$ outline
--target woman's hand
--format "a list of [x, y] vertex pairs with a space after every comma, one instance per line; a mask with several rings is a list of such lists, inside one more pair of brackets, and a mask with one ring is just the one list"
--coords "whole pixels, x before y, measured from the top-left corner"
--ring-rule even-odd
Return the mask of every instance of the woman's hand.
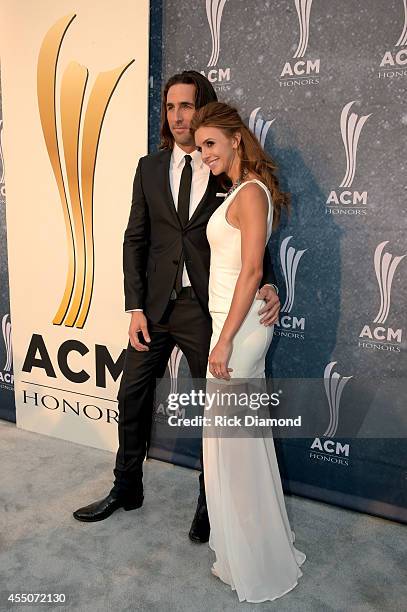
[[228, 368], [228, 364], [232, 351], [232, 342], [230, 341], [219, 340], [211, 352], [208, 360], [210, 373], [216, 378], [230, 380], [229, 372], [233, 372], [233, 368]]

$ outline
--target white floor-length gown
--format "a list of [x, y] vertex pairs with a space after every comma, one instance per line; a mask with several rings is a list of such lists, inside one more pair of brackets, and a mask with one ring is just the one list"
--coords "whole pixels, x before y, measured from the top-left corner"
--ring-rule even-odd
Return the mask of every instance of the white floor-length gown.
[[[302, 574], [300, 567], [307, 557], [293, 546], [294, 534], [291, 530], [286, 510], [280, 476], [272, 437], [231, 437], [213, 436], [213, 428], [203, 426], [203, 450], [206, 496], [211, 529], [209, 545], [216, 554], [216, 560], [212, 568], [212, 573], [236, 590], [239, 600], [256, 603], [276, 599], [294, 588]], [[211, 259], [209, 289], [209, 307], [213, 322], [211, 350], [217, 342], [229, 310], [235, 286], [241, 267], [241, 232], [226, 221], [227, 211], [234, 197], [247, 183], [256, 183], [264, 189], [268, 197], [267, 243], [271, 233], [273, 212], [270, 192], [262, 182], [255, 179], [243, 183], [229, 195], [208, 221], [207, 234], [211, 249]], [[233, 379], [265, 379], [265, 357], [273, 336], [273, 328], [260, 325], [258, 312], [262, 302], [255, 300], [233, 341], [233, 350], [229, 363], [233, 369], [231, 381], [218, 381], [207, 371], [207, 392], [211, 384], [233, 385]]]

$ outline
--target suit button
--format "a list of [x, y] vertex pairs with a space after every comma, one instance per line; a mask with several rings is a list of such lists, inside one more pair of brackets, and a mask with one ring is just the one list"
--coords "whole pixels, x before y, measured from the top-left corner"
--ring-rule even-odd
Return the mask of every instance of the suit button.
[[177, 265], [179, 262], [179, 260], [174, 260], [171, 262], [175, 265]]

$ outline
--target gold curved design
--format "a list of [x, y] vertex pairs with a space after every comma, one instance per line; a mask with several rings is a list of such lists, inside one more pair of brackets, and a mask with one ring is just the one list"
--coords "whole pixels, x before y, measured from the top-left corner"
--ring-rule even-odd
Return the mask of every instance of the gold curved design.
[[84, 119], [81, 162], [82, 196], [85, 239], [85, 255], [87, 264], [84, 295], [76, 323], [76, 327], [83, 328], [88, 315], [93, 291], [94, 275], [94, 248], [93, 225], [93, 204], [94, 178], [98, 146], [103, 122], [109, 102], [120, 79], [126, 70], [134, 61], [133, 60], [127, 64], [115, 69], [98, 75], [90, 94]]
[[70, 62], [63, 75], [61, 85], [61, 98], [60, 107], [61, 113], [62, 135], [67, 180], [71, 205], [71, 213], [74, 231], [75, 257], [75, 279], [74, 290], [71, 296], [69, 309], [65, 317], [65, 326], [73, 327], [82, 300], [85, 282], [86, 266], [84, 226], [79, 179], [79, 135], [81, 115], [85, 90], [88, 77], [88, 70], [75, 62]]
[[48, 153], [60, 196], [64, 218], [68, 250], [68, 266], [65, 290], [53, 324], [71, 327], [83, 328], [88, 316], [93, 292], [95, 259], [94, 254], [93, 210], [94, 179], [98, 147], [103, 121], [111, 98], [123, 74], [134, 60], [118, 68], [99, 74], [90, 93], [84, 118], [81, 146], [81, 126], [85, 93], [88, 80], [88, 70], [76, 62], [70, 62], [62, 76], [60, 98], [61, 128], [67, 186], [65, 185], [58, 142], [56, 102], [56, 75], [58, 58], [64, 36], [76, 15], [70, 15], [59, 20], [46, 34], [39, 54], [37, 76], [38, 100], [41, 123]]
[[63, 322], [72, 294], [75, 277], [75, 254], [72, 227], [63, 176], [57, 135], [56, 118], [56, 73], [57, 63], [63, 39], [69, 26], [77, 15], [69, 15], [58, 20], [45, 36], [39, 54], [37, 69], [37, 93], [40, 118], [44, 137], [49, 157], [59, 193], [63, 212], [68, 250], [68, 268], [65, 289], [60, 306], [52, 323], [59, 325]]

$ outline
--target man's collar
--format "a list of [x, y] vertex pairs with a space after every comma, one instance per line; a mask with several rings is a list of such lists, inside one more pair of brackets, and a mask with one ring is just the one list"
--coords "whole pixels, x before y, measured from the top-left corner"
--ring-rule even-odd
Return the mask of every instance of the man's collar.
[[[184, 158], [187, 153], [183, 150], [174, 142], [173, 153], [172, 151], [174, 166], [179, 168], [183, 162]], [[202, 168], [204, 165], [202, 161], [201, 153], [195, 149], [195, 150], [188, 154], [192, 157], [193, 161], [197, 168]]]

